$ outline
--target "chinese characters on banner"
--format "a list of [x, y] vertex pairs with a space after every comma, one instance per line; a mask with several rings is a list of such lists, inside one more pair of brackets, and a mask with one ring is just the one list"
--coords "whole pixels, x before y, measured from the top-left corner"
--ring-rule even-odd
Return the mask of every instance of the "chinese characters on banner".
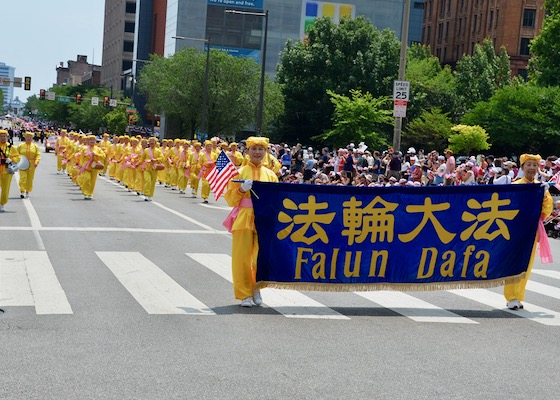
[[455, 288], [497, 286], [520, 279], [527, 269], [537, 229], [543, 194], [540, 185], [494, 185], [459, 187], [424, 187], [374, 188], [260, 183], [255, 181], [253, 189], [260, 199], [253, 198], [256, 225], [259, 241], [257, 279], [259, 287], [271, 286], [306, 290], [431, 290]]

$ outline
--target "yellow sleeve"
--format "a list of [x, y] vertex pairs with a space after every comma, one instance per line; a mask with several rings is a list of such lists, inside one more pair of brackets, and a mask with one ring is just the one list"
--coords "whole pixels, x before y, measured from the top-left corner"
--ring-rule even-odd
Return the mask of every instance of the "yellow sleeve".
[[543, 219], [546, 218], [551, 215], [553, 208], [553, 200], [548, 190], [547, 190], [543, 199], [541, 210], [541, 216]]
[[16, 147], [12, 145], [10, 149], [10, 153], [9, 158], [13, 161], [11, 162], [15, 163], [19, 162], [20, 158], [20, 154], [17, 147]]
[[35, 147], [36, 151], [35, 160], [35, 164], [39, 164], [41, 160], [41, 152], [38, 146], [36, 144]]

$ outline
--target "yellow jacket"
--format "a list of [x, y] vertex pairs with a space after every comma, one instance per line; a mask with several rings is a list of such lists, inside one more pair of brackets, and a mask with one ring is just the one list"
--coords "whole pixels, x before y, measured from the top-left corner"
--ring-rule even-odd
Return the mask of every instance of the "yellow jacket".
[[[1, 154], [0, 153], [0, 158], [4, 159], [5, 158], [10, 158], [13, 163], [17, 163], [20, 159], [20, 155], [16, 147], [7, 143], [3, 143], [5, 144], [0, 144], [0, 150], [7, 156], [5, 157]], [[0, 167], [0, 175], [3, 174], [8, 173], [6, 169], [6, 164], [1, 164]]]
[[41, 155], [39, 147], [34, 143], [21, 143], [17, 148], [19, 154], [26, 157], [32, 165], [39, 163], [41, 159]]

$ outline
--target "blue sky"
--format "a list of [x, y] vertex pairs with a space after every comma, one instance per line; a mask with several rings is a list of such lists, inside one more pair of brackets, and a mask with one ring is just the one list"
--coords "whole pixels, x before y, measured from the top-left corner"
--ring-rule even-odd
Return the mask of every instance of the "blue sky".
[[87, 56], [90, 64], [94, 56], [94, 64], [101, 65], [105, 0], [13, 0], [2, 3], [3, 24], [0, 51], [0, 61], [15, 68], [15, 77], [32, 76], [32, 91], [26, 91], [21, 88], [14, 88], [14, 97], [18, 96], [23, 101], [33, 94], [38, 94], [40, 89], [49, 89], [56, 81], [56, 67], [62, 60], [67, 67], [67, 60], [75, 60], [78, 54]]

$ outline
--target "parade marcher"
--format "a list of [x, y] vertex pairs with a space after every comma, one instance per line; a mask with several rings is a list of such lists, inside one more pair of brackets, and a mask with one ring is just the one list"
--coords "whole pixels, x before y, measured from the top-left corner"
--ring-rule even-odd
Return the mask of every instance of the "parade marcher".
[[200, 154], [199, 161], [200, 171], [198, 175], [198, 179], [202, 179], [202, 183], [201, 196], [204, 203], [208, 203], [208, 199], [210, 194], [210, 186], [205, 176], [215, 163], [218, 156], [213, 150], [213, 142], [207, 139], [204, 144], [204, 150]]
[[[110, 140], [110, 136], [107, 132], [103, 134], [103, 138], [101, 141], [98, 145], [104, 152], [106, 156], [106, 160], [109, 160], [110, 148], [111, 150], [112, 144]], [[107, 162], [106, 161], [104, 169], [99, 173], [102, 177], [103, 176], [107, 173], [108, 166], [109, 168], [109, 163]]]
[[186, 188], [187, 188], [190, 176], [188, 161], [190, 157], [190, 142], [187, 140], [182, 140], [181, 142], [182, 148], [177, 162], [178, 176], [177, 186], [180, 194], [185, 194]]
[[56, 139], [55, 146], [55, 150], [57, 157], [57, 174], [64, 174], [66, 171], [66, 164], [62, 161], [64, 161], [65, 153], [66, 146], [70, 144], [70, 141], [67, 136], [67, 130], [63, 129], [60, 132], [60, 136]]
[[145, 149], [141, 160], [144, 171], [144, 197], [145, 201], [152, 201], [155, 190], [155, 187], [158, 176], [158, 172], [164, 169], [163, 161], [164, 157], [161, 149], [157, 147], [157, 139], [154, 137], [150, 137], [148, 141], [149, 147]]
[[[525, 277], [519, 283], [506, 284], [504, 288], [504, 293], [507, 303], [507, 307], [512, 310], [523, 309], [523, 304], [521, 303], [524, 299], [526, 285], [532, 268], [537, 247], [537, 243], [539, 243], [539, 252], [544, 262], [552, 262], [552, 256], [546, 252], [551, 250], [548, 247], [547, 236], [542, 221], [551, 214], [553, 206], [553, 200], [548, 190], [545, 190], [541, 208], [541, 212], [538, 231], [534, 241], [533, 247]], [[512, 184], [541, 183], [536, 179], [541, 159], [540, 155], [526, 154], [520, 155], [520, 164], [525, 176]], [[526, 235], [531, 238], [535, 235]]]
[[8, 143], [9, 137], [8, 131], [2, 129], [0, 132], [0, 212], [5, 212], [5, 205], [8, 201], [10, 187], [13, 175], [8, 172], [7, 167], [9, 164], [18, 162], [20, 158], [19, 152], [17, 150], [12, 144]]
[[32, 190], [35, 171], [41, 159], [41, 155], [40, 150], [37, 144], [33, 143], [33, 133], [29, 132], [23, 134], [25, 142], [19, 145], [17, 149], [20, 155], [25, 157], [29, 160], [30, 166], [26, 171], [20, 170], [20, 179], [19, 183], [20, 195], [21, 198], [28, 197]]
[[77, 165], [78, 171], [76, 181], [81, 189], [85, 200], [92, 200], [98, 173], [104, 169], [106, 158], [105, 152], [97, 146], [97, 140], [95, 135], [87, 135], [84, 139], [84, 145], [81, 150], [77, 155], [78, 159]]
[[230, 150], [227, 154], [228, 156], [232, 161], [236, 167], [241, 167], [244, 159], [242, 154], [238, 150], [238, 145], [236, 142], [232, 142], [229, 146]]
[[262, 299], [260, 291], [254, 289], [256, 281], [256, 266], [258, 251], [258, 243], [256, 229], [254, 223], [254, 213], [250, 193], [253, 181], [278, 182], [276, 174], [268, 168], [262, 165], [268, 146], [268, 138], [260, 137], [249, 137], [246, 141], [250, 162], [239, 169], [239, 175], [234, 178], [244, 180], [243, 183], [230, 181], [225, 196], [227, 203], [234, 208], [226, 220], [224, 224], [232, 234], [232, 273], [235, 299], [241, 300], [241, 306], [249, 307], [262, 304]]
[[192, 146], [193, 148], [189, 158], [190, 182], [191, 187], [192, 191], [192, 197], [195, 198], [197, 197], [198, 190], [200, 179], [198, 176], [200, 171], [199, 158], [200, 160], [201, 148], [202, 146], [200, 142], [194, 142]]

